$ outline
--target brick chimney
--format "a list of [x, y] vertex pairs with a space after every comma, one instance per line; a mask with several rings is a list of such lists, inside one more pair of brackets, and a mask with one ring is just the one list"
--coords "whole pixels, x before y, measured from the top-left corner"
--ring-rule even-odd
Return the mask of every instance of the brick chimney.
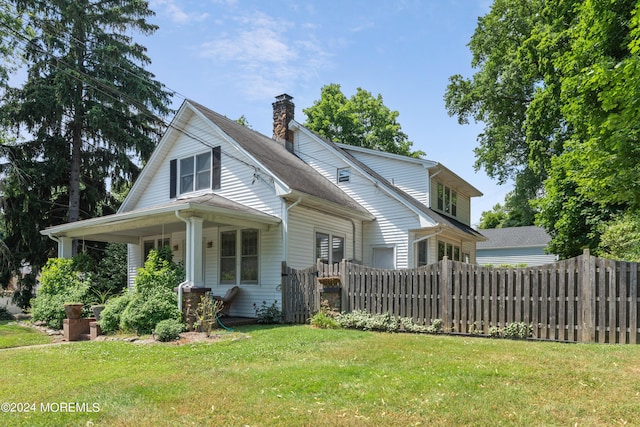
[[272, 104], [273, 108], [273, 139], [284, 142], [285, 146], [289, 151], [293, 152], [293, 133], [288, 127], [289, 122], [294, 119], [295, 104], [291, 101], [292, 97], [286, 94], [276, 96], [276, 101]]

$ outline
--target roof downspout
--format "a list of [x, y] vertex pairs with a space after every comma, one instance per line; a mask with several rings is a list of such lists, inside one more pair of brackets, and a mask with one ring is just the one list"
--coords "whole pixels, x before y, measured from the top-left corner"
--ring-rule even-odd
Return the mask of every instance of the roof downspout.
[[[283, 215], [283, 223], [282, 232], [283, 244], [283, 248], [284, 262], [288, 262], [289, 258], [288, 257], [288, 222], [289, 210], [299, 204], [302, 200], [302, 196], [299, 196], [297, 200], [291, 205], [285, 208]], [[286, 202], [283, 198], [283, 202], [286, 206]]]
[[[185, 281], [184, 281], [178, 285], [178, 309], [182, 314], [183, 288], [191, 283], [189, 275], [191, 270], [188, 265], [185, 269]], [[191, 237], [190, 235], [192, 227], [187, 219], [181, 216], [178, 210], [175, 211], [176, 217], [186, 223], [186, 241], [189, 242]], [[187, 256], [187, 262], [192, 263], [191, 256]]]

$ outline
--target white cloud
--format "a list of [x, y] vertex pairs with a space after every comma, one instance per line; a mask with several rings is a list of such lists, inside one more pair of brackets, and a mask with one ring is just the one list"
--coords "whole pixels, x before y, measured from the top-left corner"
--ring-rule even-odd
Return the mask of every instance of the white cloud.
[[193, 22], [199, 22], [205, 20], [210, 15], [207, 13], [187, 12], [181, 7], [177, 5], [175, 0], [151, 0], [150, 5], [152, 10], [157, 11], [161, 11], [162, 14], [166, 15], [175, 23], [183, 25]]
[[258, 10], [229, 18], [225, 25], [226, 31], [213, 35], [211, 40], [200, 45], [200, 55], [205, 58], [210, 58], [222, 69], [233, 75], [234, 81], [249, 99], [261, 99], [265, 97], [271, 97], [275, 94], [291, 90], [294, 85], [315, 76], [318, 69], [330, 67], [329, 55], [318, 41], [310, 33], [308, 24], [301, 27], [283, 19], [277, 19]]

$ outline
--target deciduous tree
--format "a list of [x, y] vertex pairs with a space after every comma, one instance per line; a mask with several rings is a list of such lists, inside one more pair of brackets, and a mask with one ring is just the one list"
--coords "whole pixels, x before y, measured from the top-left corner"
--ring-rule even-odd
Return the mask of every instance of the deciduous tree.
[[351, 98], [347, 98], [342, 92], [339, 84], [330, 84], [321, 88], [321, 98], [315, 102], [313, 106], [303, 110], [307, 117], [305, 126], [332, 141], [367, 148], [413, 157], [420, 157], [426, 153], [419, 151], [411, 151], [412, 143], [401, 129], [400, 125], [397, 121], [399, 113], [386, 107], [380, 94], [376, 97], [360, 87]]

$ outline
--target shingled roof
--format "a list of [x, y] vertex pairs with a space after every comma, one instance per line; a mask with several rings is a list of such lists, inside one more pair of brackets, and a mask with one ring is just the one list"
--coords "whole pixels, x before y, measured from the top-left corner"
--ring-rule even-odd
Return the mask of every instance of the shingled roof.
[[348, 150], [341, 147], [330, 140], [311, 131], [314, 135], [339, 152], [381, 184], [391, 189], [408, 204], [420, 211], [432, 219], [437, 223], [460, 230], [467, 234], [472, 236], [478, 240], [484, 240], [484, 236], [473, 228], [451, 217], [441, 214], [426, 206], [414, 197], [399, 188], [385, 178], [373, 169], [352, 155]]
[[368, 211], [309, 165], [285, 148], [283, 144], [277, 141], [225, 117], [190, 99], [189, 103], [217, 126], [233, 140], [237, 143], [293, 190], [322, 199], [364, 214], [369, 215]]
[[482, 234], [489, 240], [477, 243], [477, 249], [494, 249], [532, 247], [547, 246], [551, 238], [547, 232], [543, 228], [534, 226], [524, 226], [522, 227], [514, 227], [490, 229], [482, 229]]

